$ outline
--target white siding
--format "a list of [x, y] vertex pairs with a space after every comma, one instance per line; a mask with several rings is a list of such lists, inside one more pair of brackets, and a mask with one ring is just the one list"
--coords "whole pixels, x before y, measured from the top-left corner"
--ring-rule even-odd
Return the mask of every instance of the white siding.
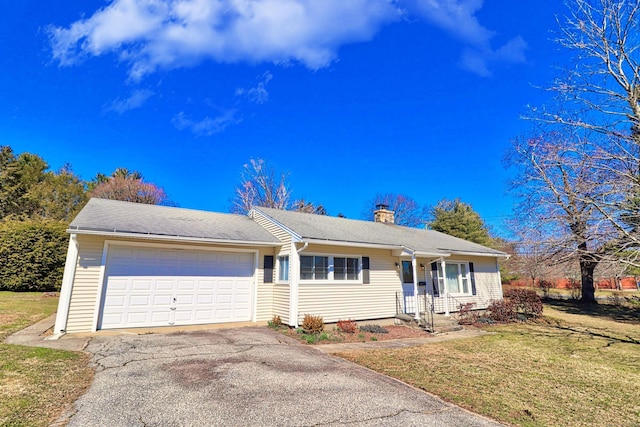
[[385, 250], [331, 246], [311, 245], [300, 255], [311, 254], [346, 255], [368, 256], [370, 260], [370, 284], [347, 284], [326, 282], [308, 283], [301, 282], [299, 286], [299, 321], [301, 322], [305, 314], [322, 316], [325, 322], [334, 322], [343, 319], [365, 320], [370, 319], [391, 318], [396, 315], [396, 294], [402, 291], [399, 275], [395, 267], [398, 258], [393, 256], [389, 250]]

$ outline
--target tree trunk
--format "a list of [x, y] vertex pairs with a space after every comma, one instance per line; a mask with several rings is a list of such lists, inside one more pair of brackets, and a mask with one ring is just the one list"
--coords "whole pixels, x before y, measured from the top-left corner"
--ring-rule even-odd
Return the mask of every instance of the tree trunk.
[[597, 262], [583, 255], [579, 259], [581, 274], [582, 295], [580, 301], [581, 303], [590, 304], [596, 304], [594, 281], [594, 271], [597, 265]]

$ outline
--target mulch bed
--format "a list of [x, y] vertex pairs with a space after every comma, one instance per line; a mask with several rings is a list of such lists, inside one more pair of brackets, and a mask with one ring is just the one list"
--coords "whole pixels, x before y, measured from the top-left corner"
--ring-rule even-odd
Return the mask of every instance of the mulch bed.
[[[363, 342], [380, 341], [407, 338], [424, 338], [432, 336], [429, 333], [421, 329], [416, 329], [403, 326], [383, 326], [389, 333], [374, 333], [358, 331], [354, 333], [345, 333], [338, 330], [334, 327], [326, 327], [324, 333], [328, 334], [328, 339], [315, 342], [314, 344], [323, 344], [346, 343]], [[294, 329], [287, 328], [280, 331], [288, 336], [296, 339], [304, 343], [308, 343], [303, 338], [301, 334]]]

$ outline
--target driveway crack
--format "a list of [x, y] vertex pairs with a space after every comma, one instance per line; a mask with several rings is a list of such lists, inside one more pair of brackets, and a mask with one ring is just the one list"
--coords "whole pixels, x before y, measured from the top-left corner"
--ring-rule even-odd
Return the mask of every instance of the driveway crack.
[[336, 420], [313, 424], [308, 427], [316, 427], [328, 425], [333, 425], [337, 424], [341, 425], [360, 424], [364, 422], [379, 421], [388, 420], [398, 416], [404, 413], [410, 414], [423, 415], [430, 415], [447, 412], [451, 410], [451, 407], [445, 407], [439, 410], [427, 411], [415, 411], [407, 409], [401, 409], [394, 413], [373, 417], [369, 418], [365, 418], [352, 421], [344, 421]]

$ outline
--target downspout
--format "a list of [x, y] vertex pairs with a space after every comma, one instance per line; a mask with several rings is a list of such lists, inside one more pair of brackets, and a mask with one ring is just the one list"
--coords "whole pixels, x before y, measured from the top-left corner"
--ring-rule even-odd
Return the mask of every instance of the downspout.
[[46, 339], [56, 340], [66, 333], [68, 315], [74, 279], [78, 257], [78, 249], [77, 234], [71, 234], [64, 268], [59, 300], [54, 329], [54, 334]]
[[440, 262], [441, 264], [443, 286], [445, 298], [445, 316], [450, 316], [449, 303], [449, 295], [447, 287], [446, 278], [446, 264], [444, 258], [441, 258]]
[[420, 321], [420, 310], [419, 297], [418, 280], [416, 264], [416, 258], [415, 253], [412, 253], [412, 257], [411, 262], [412, 262], [413, 278], [415, 305], [416, 308], [414, 317], [416, 321]]
[[[289, 326], [297, 328], [299, 325], [298, 321], [299, 313], [298, 307], [299, 299], [300, 258], [300, 253], [307, 249], [309, 242], [305, 241], [303, 246], [296, 250], [295, 263], [291, 266], [291, 270], [290, 293], [289, 322]], [[295, 245], [292, 241], [292, 248], [295, 249]]]
[[[496, 269], [498, 276], [498, 284], [499, 296], [499, 300], [503, 300], [502, 282], [500, 268], [499, 262], [499, 258], [496, 257], [496, 261], [495, 259], [496, 265]], [[476, 285], [477, 287], [477, 283], [476, 281]]]

